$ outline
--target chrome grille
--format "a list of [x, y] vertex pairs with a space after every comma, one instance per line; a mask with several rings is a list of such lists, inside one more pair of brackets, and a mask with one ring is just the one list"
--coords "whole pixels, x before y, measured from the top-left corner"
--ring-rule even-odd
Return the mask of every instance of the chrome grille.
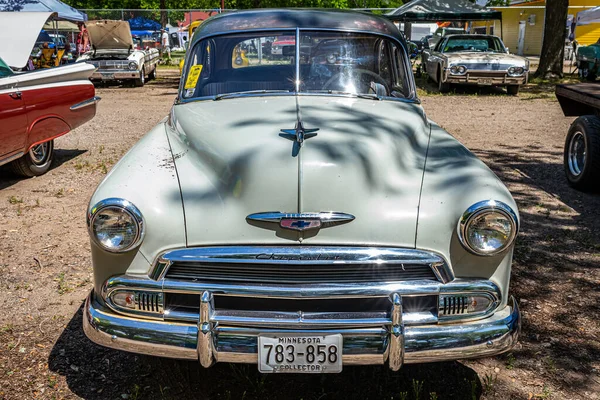
[[412, 249], [386, 248], [315, 247], [307, 246], [294, 247], [223, 247], [195, 248], [176, 250], [164, 254], [156, 263], [151, 278], [158, 279], [209, 282], [239, 282], [291, 284], [305, 283], [392, 282], [422, 280], [437, 280], [447, 282], [453, 279], [452, 273], [443, 259], [434, 253]]
[[165, 277], [169, 279], [213, 281], [234, 281], [241, 282], [246, 281], [272, 283], [314, 283], [371, 282], [421, 280], [436, 280], [435, 275], [429, 265], [409, 264], [384, 264], [380, 265], [364, 264], [313, 265], [293, 264], [278, 265], [260, 264], [245, 265], [241, 264], [220, 264], [186, 263], [177, 262], [171, 265]]

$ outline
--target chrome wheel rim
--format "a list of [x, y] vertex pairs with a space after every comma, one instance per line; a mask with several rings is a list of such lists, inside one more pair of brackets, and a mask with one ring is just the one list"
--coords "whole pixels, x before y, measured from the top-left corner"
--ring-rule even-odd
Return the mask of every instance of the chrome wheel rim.
[[50, 142], [46, 142], [41, 144], [34, 146], [29, 150], [29, 154], [34, 164], [39, 165], [44, 164], [47, 160], [49, 154], [49, 150]]
[[586, 150], [586, 145], [584, 136], [582, 132], [576, 131], [572, 137], [569, 145], [568, 156], [568, 165], [570, 173], [574, 176], [579, 176], [583, 171], [585, 166]]

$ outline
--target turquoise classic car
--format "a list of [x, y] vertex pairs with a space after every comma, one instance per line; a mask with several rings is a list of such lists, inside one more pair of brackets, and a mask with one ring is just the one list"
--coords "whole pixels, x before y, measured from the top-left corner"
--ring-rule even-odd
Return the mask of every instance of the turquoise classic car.
[[576, 60], [579, 72], [579, 76], [584, 80], [591, 81], [595, 81], [600, 73], [600, 38], [597, 43], [589, 46], [583, 46], [578, 48]]

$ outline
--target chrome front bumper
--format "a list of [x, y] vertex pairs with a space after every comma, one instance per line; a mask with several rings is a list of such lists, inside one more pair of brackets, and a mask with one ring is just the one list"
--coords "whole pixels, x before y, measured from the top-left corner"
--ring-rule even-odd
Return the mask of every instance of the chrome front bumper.
[[83, 320], [84, 332], [93, 342], [111, 348], [143, 354], [181, 359], [198, 360], [205, 368], [216, 362], [247, 363], [257, 363], [257, 338], [260, 333], [279, 333], [318, 334], [342, 333], [343, 337], [343, 365], [374, 365], [387, 363], [392, 370], [398, 370], [402, 364], [431, 362], [489, 356], [508, 351], [516, 343], [520, 328], [520, 316], [517, 304], [513, 296], [509, 300], [507, 306], [487, 318], [475, 321], [450, 324], [404, 325], [402, 321], [402, 301], [400, 296], [392, 295], [392, 325], [375, 327], [327, 329], [267, 329], [255, 327], [242, 327], [210, 322], [211, 295], [207, 291], [201, 296], [200, 317], [197, 324], [192, 324], [133, 318], [117, 314], [96, 298], [93, 292], [86, 299]]
[[[497, 76], [478, 76], [473, 74], [469, 74], [461, 76], [457, 75], [453, 75], [447, 74], [446, 83], [459, 84], [480, 85], [480, 78], [481, 79], [491, 80], [491, 86], [514, 85], [522, 85], [527, 83], [527, 76], [513, 77], [503, 75]], [[483, 86], [485, 84], [481, 84]]]
[[103, 81], [112, 80], [140, 79], [140, 70], [130, 70], [114, 69], [116, 70], [108, 69], [104, 69], [102, 70], [97, 70], [92, 74], [91, 79], [94, 80], [105, 80]]

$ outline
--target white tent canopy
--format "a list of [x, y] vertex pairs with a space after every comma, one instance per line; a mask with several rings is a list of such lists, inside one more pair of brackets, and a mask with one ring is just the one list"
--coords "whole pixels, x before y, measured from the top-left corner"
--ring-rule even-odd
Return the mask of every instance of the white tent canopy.
[[600, 23], [600, 6], [594, 8], [583, 11], [577, 13], [577, 25], [586, 25], [594, 23]]
[[10, 67], [20, 68], [24, 67], [27, 61], [38, 36], [47, 19], [54, 14], [50, 12], [21, 12], [17, 13], [9, 12], [0, 12], [0, 43], [6, 44], [0, 47], [0, 56]]

